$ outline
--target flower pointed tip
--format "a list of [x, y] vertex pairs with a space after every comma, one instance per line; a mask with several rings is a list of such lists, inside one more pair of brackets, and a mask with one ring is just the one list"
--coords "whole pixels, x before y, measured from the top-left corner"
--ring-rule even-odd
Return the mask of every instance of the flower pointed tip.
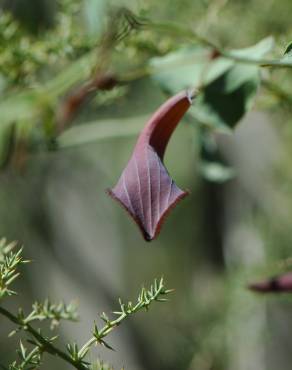
[[148, 242], [152, 242], [150, 241], [154, 240], [155, 236], [153, 235], [151, 235], [147, 233], [145, 233], [144, 236], [145, 241]]
[[172, 185], [174, 189], [175, 195], [173, 195], [171, 203], [168, 203], [163, 213], [160, 214], [156, 222], [152, 225], [149, 224], [148, 219], [143, 218], [139, 213], [134, 211], [133, 207], [128, 202], [129, 197], [129, 193], [120, 193], [119, 183], [112, 189], [106, 189], [106, 193], [113, 199], [119, 203], [127, 212], [136, 223], [141, 231], [143, 237], [146, 242], [150, 242], [156, 239], [160, 233], [163, 224], [165, 220], [173, 208], [182, 200], [189, 195], [189, 191], [183, 191], [176, 186], [173, 181]]

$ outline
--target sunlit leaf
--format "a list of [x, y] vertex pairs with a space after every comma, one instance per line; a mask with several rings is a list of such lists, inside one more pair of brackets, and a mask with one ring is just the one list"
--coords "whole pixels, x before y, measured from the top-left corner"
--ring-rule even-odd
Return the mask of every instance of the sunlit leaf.
[[202, 161], [200, 164], [200, 169], [203, 177], [207, 180], [211, 182], [219, 183], [223, 183], [234, 178], [235, 176], [235, 172], [232, 168], [225, 165], [219, 162], [212, 162]]
[[292, 42], [290, 42], [287, 46], [284, 52], [282, 57], [278, 59], [271, 60], [270, 62], [264, 64], [265, 67], [276, 67], [274, 68], [281, 67], [286, 67], [291, 68], [292, 66]]
[[104, 28], [106, 15], [107, 1], [105, 0], [87, 0], [84, 4], [84, 11], [86, 22], [86, 26], [90, 34], [95, 36], [100, 35]]
[[67, 130], [58, 137], [57, 142], [59, 148], [67, 148], [96, 142], [102, 140], [129, 137], [136, 135], [140, 132], [142, 125], [146, 120], [146, 116], [138, 116], [138, 117], [123, 119], [113, 120], [115, 119], [106, 119], [98, 121], [91, 122], [80, 125], [74, 126]]
[[203, 123], [216, 128], [226, 130], [233, 128], [251, 107], [260, 83], [259, 69], [255, 66], [240, 64], [236, 64], [204, 88], [203, 92], [198, 98], [195, 104], [192, 108], [190, 112], [194, 118]]
[[267, 37], [256, 44], [245, 48], [232, 50], [227, 53], [228, 55], [232, 56], [243, 57], [247, 58], [252, 61], [256, 61], [271, 51], [274, 45], [274, 38], [272, 37]]
[[[198, 98], [193, 106], [190, 110], [191, 115], [200, 122], [216, 128], [227, 130], [234, 127], [236, 124], [251, 107], [258, 88], [260, 83], [259, 66], [246, 63], [240, 63], [230, 59], [218, 56], [214, 59], [210, 50], [205, 48], [193, 46], [189, 48], [184, 48], [161, 58], [152, 59], [151, 65], [154, 70], [153, 77], [163, 89], [170, 93], [174, 93], [183, 88], [190, 87], [203, 87], [203, 92]], [[273, 38], [268, 38], [261, 41], [257, 44], [251, 47], [238, 50], [232, 50], [228, 54], [237, 57], [245, 57], [252, 61], [260, 58], [270, 51], [273, 45]], [[160, 70], [164, 67], [163, 71]]]
[[[211, 55], [210, 50], [199, 46], [187, 46], [170, 53], [165, 56], [152, 58], [150, 61], [150, 65], [152, 69], [153, 78], [159, 85], [164, 90], [172, 94], [183, 89], [187, 89], [191, 87], [196, 87], [206, 81], [211, 82], [233, 65], [233, 62], [227, 59], [219, 58], [211, 62]], [[208, 62], [208, 69], [205, 67]]]

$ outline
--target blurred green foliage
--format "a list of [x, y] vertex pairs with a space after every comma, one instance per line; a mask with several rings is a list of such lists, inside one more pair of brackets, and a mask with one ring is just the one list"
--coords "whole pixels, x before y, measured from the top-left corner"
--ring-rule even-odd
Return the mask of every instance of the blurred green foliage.
[[[292, 189], [291, 150], [292, 146], [291, 113], [291, 68], [262, 67], [254, 60], [251, 64], [235, 59], [246, 58], [290, 64], [290, 54], [283, 54], [292, 37], [291, 15], [292, 3], [288, 0], [237, 0], [123, 1], [71, 0], [54, 2], [4, 1], [0, 17], [0, 110], [1, 214], [0, 233], [14, 240], [18, 238], [28, 246], [30, 257], [40, 263], [23, 282], [27, 297], [35, 295], [41, 298], [47, 295], [78, 297], [86, 320], [73, 333], [65, 326], [64, 336], [74, 336], [83, 341], [100, 304], [110, 310], [117, 295], [133, 291], [143, 282], [163, 273], [176, 292], [164, 310], [133, 320], [127, 330], [112, 338], [118, 353], [102, 355], [117, 368], [124, 364], [125, 369], [211, 370], [287, 370], [291, 368], [291, 297], [257, 297], [245, 289], [247, 283], [255, 279], [291, 270], [291, 245]], [[166, 163], [177, 182], [193, 194], [181, 204], [167, 221], [159, 239], [146, 248], [134, 225], [104, 194], [103, 189], [114, 184], [130, 155], [136, 136], [146, 120], [166, 97], [186, 87], [197, 87], [210, 78], [198, 101], [175, 134], [166, 156]], [[114, 73], [119, 83], [110, 91], [98, 90], [88, 96], [60, 133], [57, 115], [76, 91], [97, 74]], [[12, 358], [14, 349], [1, 333], [0, 358]], [[47, 287], [40, 286], [37, 277], [46, 270], [49, 277]], [[252, 45], [261, 45], [259, 55], [245, 51]], [[267, 42], [257, 44], [268, 36], [274, 36], [274, 47]], [[59, 363], [52, 362], [47, 368], [63, 368]]]

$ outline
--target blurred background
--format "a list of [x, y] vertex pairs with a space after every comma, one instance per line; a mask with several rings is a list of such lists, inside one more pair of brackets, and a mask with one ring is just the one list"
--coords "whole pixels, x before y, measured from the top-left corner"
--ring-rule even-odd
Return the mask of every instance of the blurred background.
[[[19, 112], [19, 124], [12, 129], [0, 128], [1, 171], [0, 176], [0, 235], [25, 245], [25, 256], [34, 261], [24, 272], [17, 288], [22, 294], [9, 302], [12, 309], [21, 303], [27, 311], [33, 299], [72, 300], [78, 301], [81, 320], [78, 324], [62, 323], [62, 342], [69, 338], [81, 344], [88, 339], [99, 312], [116, 310], [118, 298], [134, 300], [142, 284], [150, 284], [154, 278], [164, 276], [167, 287], [176, 289], [168, 303], [154, 305], [148, 313], [141, 313], [128, 320], [110, 336], [109, 341], [117, 352], [96, 348], [91, 357], [100, 357], [117, 369], [138, 370], [291, 370], [292, 352], [292, 299], [288, 296], [259, 296], [246, 289], [247, 283], [291, 269], [292, 236], [291, 231], [292, 207], [292, 114], [289, 99], [262, 87], [252, 110], [242, 118], [232, 134], [211, 132], [217, 154], [228, 167], [211, 174], [202, 170], [200, 133], [197, 121], [188, 117], [177, 127], [167, 151], [164, 163], [180, 188], [190, 190], [190, 195], [169, 216], [158, 239], [150, 243], [145, 243], [135, 224], [116, 203], [107, 196], [105, 189], [114, 186], [131, 154], [138, 133], [152, 113], [168, 96], [152, 78], [142, 75], [107, 91], [98, 91], [79, 109], [62, 135], [61, 146], [57, 151], [50, 135], [55, 119], [54, 113], [71, 89], [33, 105], [43, 113], [31, 122], [29, 115], [22, 117], [22, 106], [32, 98], [30, 92], [48, 84], [72, 64], [92, 52], [102, 60], [110, 57], [114, 70], [122, 71], [142, 65], [152, 57], [162, 56], [189, 41], [154, 29], [126, 31], [126, 36], [117, 44], [102, 51], [105, 33], [115, 29], [121, 20], [114, 12], [115, 7], [124, 7], [153, 21], [166, 22], [172, 21], [195, 30], [228, 49], [247, 47], [270, 35], [275, 37], [275, 55], [283, 52], [292, 37], [291, 15], [292, 4], [291, 0], [166, 0], [162, 1], [50, 0], [0, 0], [0, 100], [8, 112]], [[15, 359], [15, 339], [6, 339], [11, 325], [0, 317], [0, 359], [5, 365]], [[262, 71], [291, 95], [291, 71], [287, 70]], [[48, 358], [44, 369], [68, 369], [61, 361]], [[36, 120], [38, 127], [46, 127], [46, 139], [42, 130], [29, 131]], [[83, 75], [70, 86], [83, 82], [90, 69]], [[29, 146], [25, 140], [29, 132]]]

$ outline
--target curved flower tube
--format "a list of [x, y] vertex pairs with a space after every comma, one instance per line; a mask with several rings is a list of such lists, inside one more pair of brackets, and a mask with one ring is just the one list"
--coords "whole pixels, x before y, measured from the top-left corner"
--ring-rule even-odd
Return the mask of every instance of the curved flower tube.
[[165, 102], [154, 114], [150, 119], [140, 134], [132, 155], [117, 184], [114, 188], [108, 191], [111, 197], [119, 202], [127, 211], [136, 222], [140, 229], [146, 241], [151, 241], [158, 235], [164, 218], [175, 205], [188, 194], [177, 186], [169, 175], [163, 163], [163, 159], [167, 144], [175, 128], [191, 105], [193, 96], [188, 92], [180, 92]]

